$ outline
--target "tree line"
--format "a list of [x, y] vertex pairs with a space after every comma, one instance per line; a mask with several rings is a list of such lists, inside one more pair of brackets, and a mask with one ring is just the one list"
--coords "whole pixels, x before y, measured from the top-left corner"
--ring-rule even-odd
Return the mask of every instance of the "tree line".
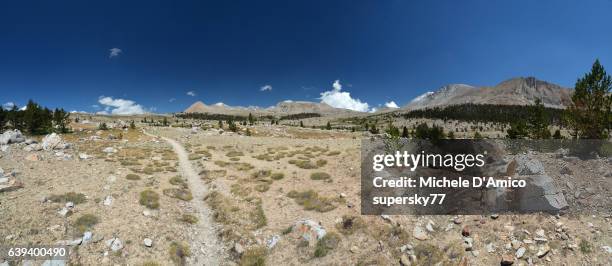
[[29, 100], [24, 110], [21, 110], [14, 106], [9, 110], [0, 109], [0, 133], [7, 129], [16, 129], [32, 135], [41, 135], [51, 133], [51, 132], [64, 133], [71, 132], [69, 127], [70, 121], [69, 116], [71, 115], [62, 108], [52, 110], [46, 107], [41, 106], [32, 100]]

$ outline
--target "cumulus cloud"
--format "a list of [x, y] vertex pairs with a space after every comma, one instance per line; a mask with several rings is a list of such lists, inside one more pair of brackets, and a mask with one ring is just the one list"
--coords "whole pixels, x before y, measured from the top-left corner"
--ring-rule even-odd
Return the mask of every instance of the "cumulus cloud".
[[335, 80], [332, 85], [333, 89], [329, 91], [326, 91], [320, 94], [321, 95], [320, 99], [322, 103], [325, 103], [333, 107], [337, 108], [341, 108], [348, 109], [361, 112], [367, 112], [369, 109], [369, 105], [365, 102], [361, 102], [361, 100], [352, 98], [349, 92], [342, 91], [342, 85], [339, 80]]
[[10, 110], [17, 105], [13, 102], [8, 102], [4, 104], [0, 107], [6, 110]]
[[118, 48], [112, 48], [110, 49], [109, 50], [109, 58], [118, 57], [122, 52], [122, 50]]
[[105, 106], [105, 110], [97, 113], [100, 114], [109, 114], [124, 115], [141, 114], [145, 113], [145, 108], [131, 100], [117, 98], [116, 100], [111, 97], [103, 97], [101, 96], [98, 101], [100, 104]]
[[175, 99], [177, 98], [170, 98], [169, 101], [171, 103], [177, 100]]
[[393, 101], [389, 101], [391, 102], [386, 102], [384, 105], [386, 106], [384, 107], [391, 108], [395, 109], [400, 107]]
[[196, 95], [195, 91], [189, 91], [185, 94], [192, 97], [193, 97], [197, 96]]
[[272, 86], [267, 84], [265, 85], [261, 87], [260, 86], [260, 91], [264, 92], [265, 91], [270, 91], [272, 90]]

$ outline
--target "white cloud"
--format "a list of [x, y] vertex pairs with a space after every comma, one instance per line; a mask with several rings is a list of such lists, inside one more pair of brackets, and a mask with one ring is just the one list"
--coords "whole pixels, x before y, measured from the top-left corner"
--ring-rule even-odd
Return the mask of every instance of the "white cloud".
[[109, 58], [111, 58], [119, 56], [122, 52], [122, 50], [118, 48], [113, 48], [109, 49]]
[[171, 103], [177, 100], [175, 99], [177, 98], [170, 98], [169, 101]]
[[8, 102], [4, 104], [0, 107], [6, 110], [10, 110], [15, 106], [17, 105], [13, 102]]
[[27, 105], [22, 106], [24, 107], [19, 108], [20, 111], [24, 111], [27, 110]]
[[226, 105], [222, 102], [218, 102], [218, 103], [213, 104], [216, 106], [224, 106]]
[[389, 101], [391, 102], [386, 102], [385, 105], [385, 107], [390, 108], [391, 108], [395, 109], [400, 107], [393, 101]]
[[101, 104], [105, 106], [105, 111], [97, 112], [100, 114], [111, 114], [124, 115], [141, 114], [145, 113], [145, 109], [140, 105], [131, 100], [121, 99], [120, 98], [114, 99], [111, 97], [103, 97], [101, 96], [98, 101]]
[[96, 114], [101, 115], [108, 115], [110, 114], [106, 111], [99, 111], [97, 112], [96, 113]]
[[189, 91], [186, 93], [188, 96], [195, 97], [196, 95], [195, 91]]
[[319, 95], [321, 95], [320, 99], [322, 103], [325, 103], [333, 107], [338, 108], [350, 109], [355, 111], [366, 112], [369, 110], [369, 105], [365, 102], [361, 102], [361, 100], [352, 98], [349, 92], [342, 92], [342, 86], [339, 80], [335, 80], [333, 84], [333, 90], [324, 92]]
[[272, 90], [272, 86], [267, 84], [265, 85], [261, 87], [260, 86], [260, 91], [270, 91]]
[[91, 106], [94, 108], [97, 109], [101, 108], [100, 107], [100, 106], [96, 104], [95, 104]]

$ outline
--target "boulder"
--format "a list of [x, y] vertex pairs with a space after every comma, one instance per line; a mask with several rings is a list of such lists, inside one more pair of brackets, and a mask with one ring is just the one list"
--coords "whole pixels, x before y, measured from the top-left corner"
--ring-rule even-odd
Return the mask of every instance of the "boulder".
[[20, 143], [25, 141], [25, 138], [22, 133], [18, 130], [9, 130], [0, 135], [0, 145], [4, 145], [16, 143]]
[[115, 252], [120, 250], [123, 249], [123, 245], [121, 240], [118, 238], [112, 238], [106, 241], [106, 245], [111, 248], [111, 250]]
[[514, 161], [516, 166], [516, 173], [519, 175], [543, 175], [545, 172], [543, 165], [540, 161], [527, 155], [520, 155], [515, 157]]
[[47, 151], [55, 149], [59, 149], [64, 148], [61, 137], [57, 134], [55, 133], [51, 133], [53, 134], [46, 135], [42, 140], [42, 148]]
[[554, 184], [553, 180], [549, 176], [543, 175], [535, 175], [526, 177], [527, 184], [525, 188], [520, 188], [516, 190], [519, 207], [518, 211], [531, 212], [540, 212], [538, 211], [556, 213], [568, 207], [568, 205], [563, 194]]
[[295, 223], [292, 229], [292, 231], [296, 233], [303, 239], [307, 241], [312, 244], [316, 243], [316, 241], [322, 239], [326, 234], [326, 230], [318, 223], [312, 220], [304, 219], [306, 220], [301, 220]]
[[34, 143], [29, 145], [25, 147], [24, 146], [24, 151], [30, 152], [31, 151], [39, 151], [43, 149], [42, 145], [40, 144]]

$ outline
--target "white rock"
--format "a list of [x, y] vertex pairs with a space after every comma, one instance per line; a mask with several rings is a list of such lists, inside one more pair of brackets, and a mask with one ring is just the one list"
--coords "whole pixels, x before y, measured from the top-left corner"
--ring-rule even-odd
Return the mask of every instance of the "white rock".
[[520, 258], [519, 259], [525, 254], [526, 250], [524, 247], [520, 247], [516, 252], [515, 254], [516, 258]]
[[108, 147], [104, 149], [103, 148], [103, 152], [108, 153], [115, 153], [118, 151], [114, 148], [112, 147]]
[[88, 155], [84, 153], [79, 153], [79, 159], [84, 160], [90, 159], [92, 156]]
[[602, 250], [609, 254], [612, 253], [612, 247], [608, 246], [602, 246]]
[[432, 232], [434, 232], [434, 228], [432, 227], [436, 224], [431, 220], [430, 219], [426, 225], [426, 227], [427, 231]]
[[485, 248], [487, 249], [485, 250], [489, 253], [494, 253], [495, 251], [495, 245], [492, 243], [488, 243]]
[[153, 243], [152, 239], [148, 238], [145, 238], [143, 241], [145, 246], [148, 247], [152, 247]]
[[18, 130], [10, 130], [6, 131], [2, 134], [0, 134], [0, 145], [5, 145], [15, 143], [20, 143], [25, 141], [25, 139], [21, 132]]
[[271, 237], [273, 238], [268, 239], [266, 243], [268, 248], [268, 249], [272, 249], [278, 242], [280, 240], [280, 236], [279, 235], [275, 235]]
[[91, 241], [93, 237], [93, 233], [89, 231], [85, 231], [87, 232], [84, 232], [82, 239], [82, 243], [84, 244], [89, 242]]
[[239, 243], [237, 242], [235, 243], [233, 248], [235, 252], [239, 254], [243, 254], [245, 252], [244, 247]]
[[117, 251], [121, 250], [123, 247], [123, 245], [120, 239], [118, 238], [112, 238], [106, 241], [106, 245], [111, 248], [111, 250], [116, 252]]
[[74, 207], [74, 203], [72, 202], [66, 202], [65, 207], [69, 209], [75, 208]]
[[106, 206], [111, 206], [113, 201], [113, 197], [110, 195], [108, 196], [106, 196], [103, 203]]
[[426, 232], [419, 226], [415, 226], [413, 230], [413, 234], [414, 238], [418, 239], [419, 240], [426, 240], [429, 238]]
[[63, 148], [62, 144], [62, 140], [60, 136], [55, 133], [51, 133], [53, 134], [46, 135], [42, 140], [42, 148], [47, 151], [52, 150], [58, 148]]

